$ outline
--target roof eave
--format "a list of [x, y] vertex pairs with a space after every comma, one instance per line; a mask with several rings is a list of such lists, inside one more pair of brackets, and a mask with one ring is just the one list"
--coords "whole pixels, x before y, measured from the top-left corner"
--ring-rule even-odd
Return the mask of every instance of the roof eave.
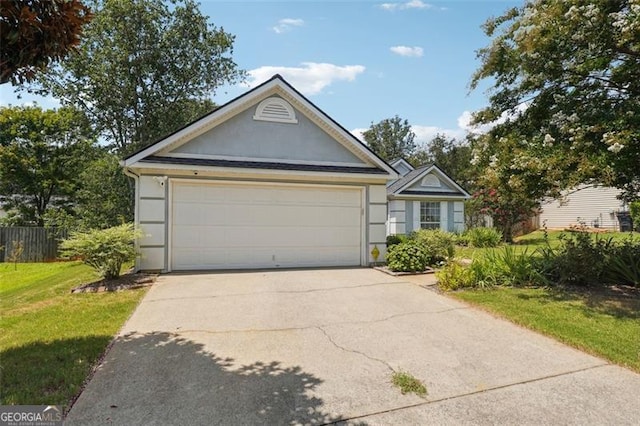
[[209, 166], [205, 165], [176, 164], [172, 164], [136, 162], [136, 163], [126, 166], [125, 169], [141, 173], [147, 170], [161, 170], [170, 175], [174, 172], [183, 173], [189, 171], [195, 174], [201, 172], [205, 174], [218, 175], [238, 174], [259, 176], [264, 175], [279, 175], [293, 178], [297, 176], [312, 177], [348, 177], [353, 180], [374, 180], [384, 182], [389, 179], [389, 174], [385, 173], [354, 173], [327, 171], [311, 171], [262, 168], [236, 167]]

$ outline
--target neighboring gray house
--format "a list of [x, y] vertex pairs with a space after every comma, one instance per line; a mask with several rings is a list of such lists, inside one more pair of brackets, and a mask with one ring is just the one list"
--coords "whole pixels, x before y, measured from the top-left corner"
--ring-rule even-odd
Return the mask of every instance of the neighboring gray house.
[[[137, 269], [169, 272], [177, 270], [368, 265], [376, 260], [371, 253], [379, 249], [381, 261], [385, 252], [387, 201], [387, 183], [398, 178], [396, 171], [350, 133], [313, 104], [277, 74], [269, 80], [165, 138], [123, 160], [124, 171], [136, 180], [135, 220], [146, 236], [138, 243], [141, 254]], [[456, 187], [443, 177], [443, 192]], [[434, 168], [434, 176], [442, 175]]]
[[464, 200], [470, 198], [469, 194], [444, 172], [435, 165], [427, 165], [414, 169], [409, 163], [402, 159], [391, 161], [392, 166], [398, 171], [401, 177], [387, 185], [388, 207], [387, 234], [406, 234], [418, 229], [439, 229], [452, 232], [464, 232]]
[[558, 199], [547, 199], [542, 202], [536, 224], [541, 228], [546, 223], [547, 228], [566, 228], [584, 221], [587, 226], [618, 230], [619, 225], [616, 213], [628, 210], [628, 206], [616, 197], [622, 192], [617, 188], [588, 185], [583, 185], [576, 188], [566, 191]]

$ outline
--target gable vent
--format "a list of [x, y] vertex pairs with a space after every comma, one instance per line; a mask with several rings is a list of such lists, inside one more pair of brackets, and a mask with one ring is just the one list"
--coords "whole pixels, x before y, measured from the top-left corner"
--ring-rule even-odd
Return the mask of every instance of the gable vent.
[[431, 174], [429, 174], [423, 178], [421, 182], [421, 186], [426, 187], [441, 187], [441, 181], [435, 175]]
[[288, 102], [281, 98], [275, 97], [271, 97], [264, 100], [257, 106], [255, 114], [253, 117], [254, 120], [296, 124], [298, 123], [293, 107]]

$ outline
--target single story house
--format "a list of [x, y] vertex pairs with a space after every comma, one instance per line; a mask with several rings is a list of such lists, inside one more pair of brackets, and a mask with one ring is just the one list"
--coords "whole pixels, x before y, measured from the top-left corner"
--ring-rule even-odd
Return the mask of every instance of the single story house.
[[[399, 178], [397, 171], [280, 77], [276, 75], [267, 81], [172, 134], [125, 158], [122, 163], [126, 173], [135, 180], [135, 221], [145, 235], [139, 242], [140, 257], [136, 269], [162, 271], [331, 266], [365, 266], [385, 257], [388, 182]], [[441, 211], [433, 214], [461, 227], [461, 209], [455, 206], [448, 210], [448, 201], [458, 200], [463, 191], [436, 168], [432, 166], [426, 190], [439, 192]], [[408, 182], [391, 195], [394, 200], [423, 200], [424, 196], [412, 194], [414, 183]], [[443, 183], [435, 187], [435, 180]]]
[[415, 168], [402, 158], [390, 162], [400, 175], [398, 179], [389, 183], [387, 187], [388, 206], [387, 227], [387, 234], [406, 234], [419, 229], [438, 229], [451, 232], [464, 232], [464, 200], [471, 198], [468, 193], [450, 177], [435, 165], [427, 165]]
[[565, 228], [583, 222], [588, 226], [615, 230], [619, 229], [617, 213], [628, 210], [628, 205], [616, 197], [622, 192], [617, 188], [589, 185], [582, 185], [564, 192], [560, 197], [553, 199], [547, 199], [542, 201], [536, 223], [538, 227], [556, 228]]

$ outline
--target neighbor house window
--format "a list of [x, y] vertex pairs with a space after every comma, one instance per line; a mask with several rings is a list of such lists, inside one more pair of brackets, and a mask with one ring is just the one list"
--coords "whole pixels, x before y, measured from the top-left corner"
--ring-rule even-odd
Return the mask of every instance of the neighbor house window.
[[440, 229], [440, 202], [420, 202], [420, 225], [422, 229]]

